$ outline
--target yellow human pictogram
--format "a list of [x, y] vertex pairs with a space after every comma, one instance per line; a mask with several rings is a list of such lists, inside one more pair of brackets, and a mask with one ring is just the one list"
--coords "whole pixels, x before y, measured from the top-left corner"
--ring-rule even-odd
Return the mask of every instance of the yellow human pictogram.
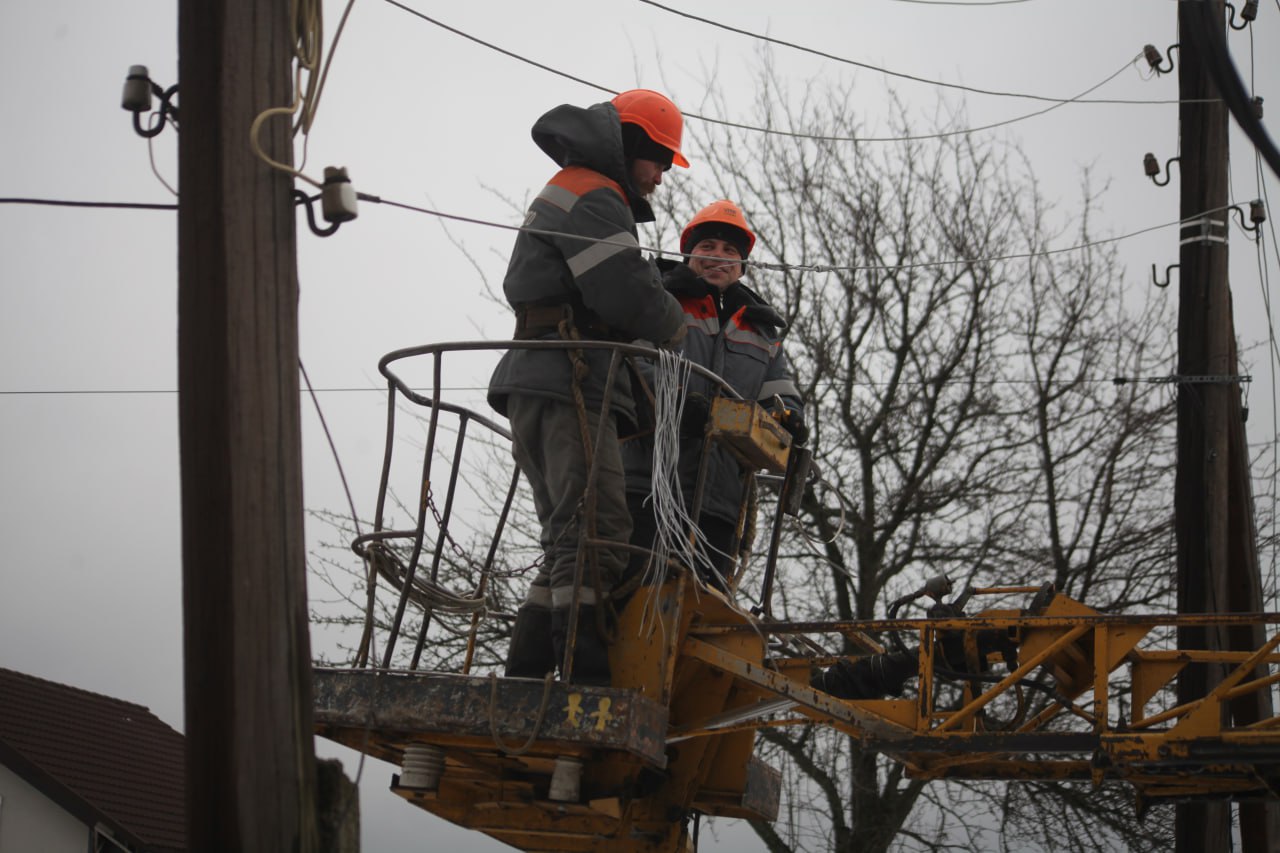
[[599, 700], [598, 710], [590, 714], [589, 717], [595, 720], [595, 729], [603, 732], [608, 722], [614, 718], [608, 711], [612, 700], [606, 697]]
[[578, 727], [581, 723], [583, 711], [582, 706], [582, 694], [578, 693], [571, 693], [568, 698], [568, 705], [564, 708], [566, 715], [568, 724], [573, 727]]

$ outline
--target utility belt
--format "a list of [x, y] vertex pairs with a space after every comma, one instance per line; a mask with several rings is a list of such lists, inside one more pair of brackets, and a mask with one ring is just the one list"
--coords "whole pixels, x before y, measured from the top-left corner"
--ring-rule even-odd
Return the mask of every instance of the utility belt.
[[518, 340], [532, 340], [551, 334], [559, 335], [562, 322], [567, 320], [571, 328], [576, 329], [580, 338], [596, 340], [624, 340], [619, 335], [596, 317], [588, 315], [584, 309], [577, 309], [570, 303], [554, 303], [550, 304], [523, 304], [515, 307], [516, 325], [513, 339]]

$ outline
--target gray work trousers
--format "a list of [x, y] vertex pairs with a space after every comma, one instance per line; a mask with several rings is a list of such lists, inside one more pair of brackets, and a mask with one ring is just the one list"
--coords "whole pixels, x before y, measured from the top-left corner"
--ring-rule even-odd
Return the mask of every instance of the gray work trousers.
[[[513, 457], [531, 488], [541, 528], [541, 544], [546, 558], [526, 595], [526, 604], [557, 609], [568, 608], [572, 601], [576, 561], [583, 518], [581, 505], [589, 474], [578, 415], [573, 405], [544, 397], [511, 394], [507, 405], [513, 440]], [[615, 418], [609, 417], [599, 446], [594, 448], [599, 468], [596, 481], [596, 538], [628, 543], [632, 530], [632, 520], [626, 503], [625, 480]], [[606, 595], [621, 579], [629, 559], [626, 549], [597, 548], [601, 593]], [[596, 587], [589, 562], [583, 566], [580, 603], [587, 606], [597, 604]], [[586, 412], [592, 443], [598, 434], [599, 412]]]

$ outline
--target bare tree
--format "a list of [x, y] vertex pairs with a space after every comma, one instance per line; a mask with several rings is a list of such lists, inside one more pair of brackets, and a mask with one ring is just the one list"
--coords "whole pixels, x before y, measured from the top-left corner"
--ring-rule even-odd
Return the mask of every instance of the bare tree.
[[[816, 456], [827, 485], [806, 497], [803, 528], [786, 539], [773, 610], [784, 619], [864, 619], [883, 615], [882, 605], [939, 573], [984, 585], [1052, 583], [1103, 610], [1168, 608], [1171, 598], [1172, 400], [1167, 385], [1149, 381], [1171, 372], [1171, 317], [1161, 301], [1126, 292], [1113, 247], [1090, 244], [1098, 199], [1087, 187], [1077, 215], [1063, 218], [1048, 206], [1013, 148], [962, 134], [919, 135], [901, 118], [895, 144], [859, 143], [851, 89], [819, 82], [793, 98], [772, 77], [766, 60], [753, 123], [776, 130], [768, 135], [724, 125], [692, 125], [706, 158], [664, 203], [662, 222], [680, 224], [710, 199], [729, 196], [743, 206], [759, 237], [752, 259], [772, 262], [750, 277], [791, 325], [786, 345], [808, 405]], [[1063, 784], [929, 783], [908, 777], [902, 766], [828, 728], [762, 729], [760, 750], [785, 769], [783, 818], [754, 828], [770, 850], [1164, 849], [1162, 822], [1137, 823], [1126, 791]], [[510, 611], [524, 587], [516, 578], [537, 549], [526, 509], [515, 517], [519, 544], [500, 553], [498, 578], [483, 592], [487, 611]], [[424, 667], [457, 668], [470, 616], [435, 613]], [[468, 468], [469, 483], [480, 504], [492, 508], [504, 493], [510, 461], [496, 444], [490, 457]], [[460, 589], [475, 588], [484, 522], [441, 556]], [[501, 653], [506, 628], [499, 622], [481, 635], [478, 660], [492, 665]], [[384, 637], [393, 618], [394, 597], [374, 595], [373, 609]], [[336, 609], [368, 606], [367, 587], [357, 586]], [[411, 501], [400, 512], [411, 518], [420, 509]]]
[[[1171, 372], [1171, 315], [1163, 303], [1126, 293], [1113, 248], [1090, 244], [1089, 218], [1099, 201], [1086, 187], [1080, 212], [1059, 225], [1014, 150], [961, 133], [920, 139], [903, 117], [894, 131], [906, 140], [892, 145], [859, 143], [850, 89], [818, 83], [791, 100], [765, 65], [754, 124], [778, 131], [765, 135], [721, 125], [696, 131], [705, 162], [665, 212], [673, 223], [710, 198], [728, 196], [742, 204], [761, 241], [754, 257], [779, 263], [753, 272], [752, 283], [782, 309], [791, 326], [786, 343], [809, 407], [817, 459], [831, 488], [806, 500], [811, 537], [794, 542], [781, 569], [774, 608], [786, 618], [875, 618], [880, 605], [940, 573], [983, 585], [1052, 583], [1104, 610], [1165, 609], [1171, 605], [1172, 400], [1167, 386], [1146, 381]], [[771, 850], [976, 849], [1014, 839], [1042, 849], [1158, 849], [1164, 846], [1159, 820], [1137, 825], [1127, 792], [1071, 786], [933, 783], [907, 778], [901, 766], [837, 733], [813, 728], [762, 731], [762, 750], [778, 757], [788, 779], [787, 820], [755, 828]], [[1048, 831], [1074, 821], [1073, 832]]]

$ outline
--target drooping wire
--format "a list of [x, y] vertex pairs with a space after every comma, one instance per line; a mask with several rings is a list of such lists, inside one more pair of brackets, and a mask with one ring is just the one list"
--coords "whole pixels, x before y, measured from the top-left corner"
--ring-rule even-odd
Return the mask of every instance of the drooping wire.
[[441, 28], [489, 49], [553, 74], [565, 78], [610, 95], [617, 95], [618, 91], [610, 89], [601, 85], [569, 74], [493, 44], [453, 27], [395, 0], [383, 0], [385, 2]]
[[967, 0], [922, 0], [893, 0], [893, 2], [913, 3], [927, 5], [966, 6], [987, 6], [1008, 5], [1018, 3], [1032, 2], [1029, 0]]
[[[1119, 242], [1162, 229], [1197, 222], [1205, 217], [1230, 209], [1229, 204], [1185, 218], [1163, 223], [1112, 237], [1097, 239], [1060, 248], [973, 258], [948, 259], [900, 264], [840, 265], [794, 264], [746, 259], [740, 262], [744, 265], [770, 271], [824, 273], [869, 271], [888, 272], [900, 270], [966, 265], [1033, 258], [1076, 251]], [[423, 214], [490, 227], [545, 236], [617, 245], [617, 241], [611, 238], [600, 239], [582, 235], [501, 223], [449, 213], [385, 199], [375, 195], [359, 193], [360, 200], [399, 208]], [[629, 248], [637, 248], [660, 255], [665, 251], [657, 247], [627, 244]], [[678, 253], [666, 251], [668, 255]]]
[[[943, 88], [954, 89], [977, 94], [1052, 102], [1066, 102], [1074, 100], [1028, 93], [987, 89], [931, 79], [874, 65], [732, 26], [716, 20], [703, 17], [662, 4], [654, 0], [638, 0], [638, 1], [678, 16], [769, 43], [789, 48], [837, 62], [899, 78]], [[1176, 100], [1102, 99], [1078, 102], [1086, 103], [1127, 104], [1180, 103]]]
[[[1280, 591], [1277, 587], [1277, 526], [1280, 522], [1277, 518], [1276, 507], [1280, 497], [1280, 433], [1277, 429], [1277, 418], [1280, 413], [1277, 403], [1277, 364], [1280, 360], [1280, 346], [1277, 341], [1271, 297], [1270, 270], [1267, 260], [1263, 232], [1259, 229], [1256, 242], [1256, 256], [1259, 272], [1259, 284], [1266, 314], [1269, 349], [1268, 357], [1271, 392], [1271, 428], [1270, 432], [1271, 466], [1269, 488], [1271, 537], [1268, 594], [1268, 600], [1275, 601], [1280, 595]], [[1254, 160], [1255, 198], [1264, 199], [1264, 209], [1270, 210], [1262, 152], [1255, 147]], [[1253, 28], [1249, 26], [1249, 92], [1252, 97], [1256, 92], [1256, 58]], [[1271, 233], [1273, 252], [1277, 247], [1274, 221], [1267, 221]], [[1276, 259], [1280, 263], [1280, 252]]]
[[[1088, 100], [1083, 98], [1116, 77], [1134, 61], [1130, 59], [1118, 70], [1073, 98], [1061, 99], [1042, 97], [1037, 99], [1055, 102], [1053, 106], [1024, 115], [977, 127], [939, 133], [897, 137], [859, 137], [813, 134], [741, 123], [691, 112], [682, 112], [685, 118], [736, 129], [780, 137], [829, 142], [862, 142], [871, 143], [917, 141], [947, 137], [997, 128], [1042, 115], [1059, 106], [1075, 103], [1092, 104], [1158, 105], [1179, 103], [1176, 99], [1164, 100]], [[442, 22], [396, 0], [383, 1], [447, 31], [516, 60], [612, 96], [619, 91], [565, 72], [489, 42]]]
[[[771, 262], [747, 259], [740, 262], [744, 265], [770, 271], [820, 273], [853, 272], [884, 272], [1019, 260], [1078, 251], [1124, 241], [1154, 231], [1199, 221], [1205, 217], [1230, 209], [1229, 204], [1188, 217], [1146, 227], [1120, 235], [1088, 241], [1065, 247], [981, 257], [946, 259], [898, 264], [835, 265]], [[576, 234], [509, 224], [460, 215], [398, 202], [368, 193], [358, 193], [359, 200], [451, 220], [504, 230], [589, 242], [618, 245], [615, 238], [597, 238]], [[105, 202], [64, 201], [29, 198], [0, 198], [0, 203], [59, 205], [66, 206], [176, 210], [178, 205]], [[679, 254], [656, 247], [628, 243], [626, 247], [656, 254]]]
[[173, 204], [122, 202], [100, 202], [77, 200], [63, 200], [27, 197], [6, 197], [0, 199], [0, 204], [25, 204], [43, 206], [57, 206], [108, 209], [132, 209], [177, 211], [178, 204]]
[[661, 350], [653, 371], [654, 412], [653, 455], [648, 499], [655, 521], [655, 533], [651, 548], [653, 555], [645, 568], [642, 585], [649, 588], [646, 615], [661, 624], [660, 589], [666, 580], [669, 562], [673, 555], [688, 565], [690, 547], [685, 535], [684, 520], [688, 518], [684, 506], [678, 467], [680, 443], [679, 426], [683, 415], [684, 401], [682, 390], [691, 374], [690, 363]]
[[1074, 97], [1053, 103], [1049, 106], [1032, 112], [988, 124], [935, 133], [898, 136], [862, 136], [822, 135], [760, 127], [689, 113], [685, 115], [711, 124], [790, 138], [827, 142], [878, 143], [923, 141], [961, 136], [1007, 126], [1046, 114], [1069, 104], [1096, 103], [1083, 98], [1110, 82], [1135, 64], [1143, 56], [1140, 52], [1105, 78]]
[[314, 407], [328, 444], [338, 472], [349, 507], [354, 528], [358, 537], [363, 535], [359, 519], [344, 468], [315, 389], [313, 387], [304, 364], [299, 357], [299, 370]]
[[692, 571], [700, 569], [714, 570], [710, 553], [714, 550], [686, 508], [680, 474], [680, 428], [692, 363], [672, 351], [661, 350], [654, 367], [653, 386], [655, 401], [655, 422], [650, 494], [648, 500], [652, 507], [656, 532], [651, 549], [654, 555], [646, 568], [642, 583], [650, 589], [646, 615], [661, 622], [661, 614], [658, 604], [670, 561], [674, 559]]
[[[1267, 316], [1270, 350], [1269, 362], [1272, 366], [1272, 428], [1271, 432], [1272, 464], [1272, 514], [1275, 515], [1275, 502], [1280, 500], [1280, 486], [1277, 479], [1280, 475], [1276, 468], [1280, 463], [1280, 435], [1277, 431], [1277, 405], [1275, 383], [1275, 363], [1280, 360], [1280, 347], [1277, 343], [1270, 297], [1271, 293], [1269, 272], [1270, 266], [1267, 261], [1263, 237], [1260, 233], [1257, 245], [1260, 269], [1260, 285], [1262, 289]], [[1255, 169], [1260, 195], [1267, 210], [1271, 208], [1261, 153], [1255, 150]], [[1273, 541], [1271, 562], [1269, 574], [1273, 598], [1280, 598], [1280, 590], [1277, 586], [1277, 559], [1275, 539], [1276, 521], [1273, 516]], [[1272, 240], [1270, 246], [1276, 263], [1280, 268], [1280, 245], [1273, 220], [1269, 219], [1267, 225]]]
[[287, 115], [299, 115], [293, 129], [294, 136], [300, 132], [304, 135], [302, 165], [306, 160], [306, 145], [336, 48], [355, 0], [348, 0], [327, 59], [324, 60], [322, 0], [291, 0], [291, 21], [296, 68], [294, 72], [294, 99], [290, 105], [268, 108], [256, 116], [250, 128], [250, 145], [255, 154], [269, 166], [321, 189], [322, 183], [304, 174], [301, 170], [302, 166], [296, 167], [274, 160], [263, 149], [259, 137], [263, 124], [272, 117]]
[[159, 181], [175, 198], [179, 195], [177, 190], [161, 175], [156, 163], [154, 153], [154, 137], [147, 137], [147, 144], [150, 166], [153, 173]]
[[[1259, 234], [1256, 247], [1256, 254], [1259, 271], [1259, 280], [1265, 310], [1270, 350], [1268, 359], [1271, 390], [1271, 438], [1270, 507], [1271, 537], [1269, 576], [1269, 594], [1274, 599], [1280, 592], [1276, 587], [1277, 571], [1277, 528], [1276, 507], [1280, 492], [1280, 434], [1276, 427], [1278, 411], [1277, 406], [1277, 360], [1280, 359], [1272, 311], [1270, 280], [1263, 235]], [[1256, 156], [1260, 168], [1260, 154]]]

